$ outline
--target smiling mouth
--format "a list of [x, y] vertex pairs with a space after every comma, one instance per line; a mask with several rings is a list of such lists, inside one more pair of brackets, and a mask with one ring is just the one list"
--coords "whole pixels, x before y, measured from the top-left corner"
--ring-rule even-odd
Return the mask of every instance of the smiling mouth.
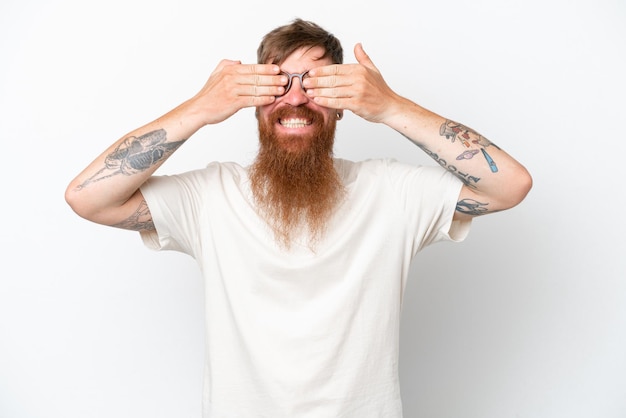
[[288, 128], [303, 128], [307, 126], [311, 125], [311, 121], [309, 119], [299, 118], [290, 118], [288, 119], [280, 119], [279, 122], [281, 126]]

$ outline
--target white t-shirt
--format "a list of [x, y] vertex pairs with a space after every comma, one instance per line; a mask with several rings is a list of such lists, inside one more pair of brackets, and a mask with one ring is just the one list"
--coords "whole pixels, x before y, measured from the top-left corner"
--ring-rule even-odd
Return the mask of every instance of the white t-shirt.
[[332, 218], [325, 236], [312, 251], [307, 245], [294, 245], [288, 252], [275, 242], [271, 230], [255, 211], [246, 169], [234, 163], [212, 163], [206, 168], [178, 175], [152, 177], [141, 189], [150, 209], [157, 231], [141, 233], [145, 243], [149, 248], [175, 250], [188, 254], [197, 259], [205, 281], [206, 297], [206, 360], [203, 397], [205, 418], [397, 418], [402, 416], [398, 374], [399, 329], [402, 298], [411, 259], [424, 246], [443, 240], [462, 241], [468, 233], [470, 222], [453, 224], [452, 220], [462, 183], [441, 167], [417, 167], [388, 160], [373, 160], [357, 163], [336, 159], [334, 164], [347, 189], [347, 198]]

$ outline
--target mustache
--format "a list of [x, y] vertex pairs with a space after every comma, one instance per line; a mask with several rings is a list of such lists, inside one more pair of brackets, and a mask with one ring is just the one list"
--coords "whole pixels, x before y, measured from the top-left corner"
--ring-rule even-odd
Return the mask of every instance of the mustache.
[[298, 118], [309, 119], [312, 124], [321, 123], [323, 122], [323, 115], [319, 112], [314, 110], [307, 107], [301, 106], [294, 107], [290, 106], [286, 106], [274, 110], [270, 115], [271, 119], [280, 120], [278, 119], [293, 118]]

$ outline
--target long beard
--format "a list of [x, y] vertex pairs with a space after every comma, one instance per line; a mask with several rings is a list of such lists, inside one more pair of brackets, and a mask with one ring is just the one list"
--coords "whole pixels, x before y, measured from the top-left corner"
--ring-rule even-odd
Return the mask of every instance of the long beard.
[[[344, 187], [334, 167], [332, 154], [336, 124], [334, 119], [325, 125], [321, 115], [307, 108], [282, 108], [276, 111], [267, 119], [259, 118], [260, 151], [250, 170], [250, 176], [252, 192], [259, 211], [273, 231], [277, 242], [288, 249], [296, 237], [306, 235], [309, 246], [313, 247], [324, 234], [328, 221], [343, 198], [345, 193]], [[317, 128], [313, 134], [305, 136], [300, 135], [294, 136], [277, 135], [273, 126], [274, 121], [287, 115], [292, 116], [310, 118]]]

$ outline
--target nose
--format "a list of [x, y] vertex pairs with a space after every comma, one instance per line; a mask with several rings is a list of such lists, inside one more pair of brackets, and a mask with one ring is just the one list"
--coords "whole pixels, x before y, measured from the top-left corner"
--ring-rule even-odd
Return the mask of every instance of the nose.
[[281, 98], [284, 101], [294, 106], [296, 106], [308, 103], [310, 99], [305, 90], [299, 77], [293, 77], [291, 81], [291, 85], [289, 89]]

